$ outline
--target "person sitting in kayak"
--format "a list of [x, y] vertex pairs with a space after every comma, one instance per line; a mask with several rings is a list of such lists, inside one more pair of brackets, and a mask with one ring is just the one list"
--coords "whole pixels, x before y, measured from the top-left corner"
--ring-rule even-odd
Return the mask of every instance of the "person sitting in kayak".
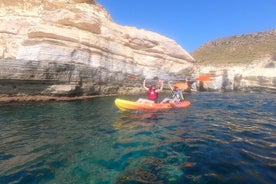
[[143, 88], [147, 91], [148, 97], [148, 99], [139, 98], [137, 101], [137, 102], [146, 103], [157, 103], [158, 98], [158, 94], [163, 90], [163, 80], [159, 80], [159, 81], [161, 84], [160, 88], [158, 89], [156, 88], [156, 84], [152, 85], [148, 88], [147, 86], [146, 88], [146, 78], [143, 82]]
[[170, 81], [169, 80], [168, 84], [171, 90], [172, 90], [172, 94], [171, 98], [165, 98], [165, 99], [160, 102], [162, 103], [175, 103], [180, 102], [184, 100], [183, 90], [177, 86], [176, 85], [172, 86]]

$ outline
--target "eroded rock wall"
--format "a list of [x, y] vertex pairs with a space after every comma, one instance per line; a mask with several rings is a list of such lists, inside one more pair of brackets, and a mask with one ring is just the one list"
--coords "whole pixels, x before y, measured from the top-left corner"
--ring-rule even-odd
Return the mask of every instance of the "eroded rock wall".
[[[1, 0], [0, 5], [0, 85], [0, 94], [13, 95], [35, 95], [39, 94], [48, 95], [84, 95], [120, 93], [132, 93], [141, 92], [141, 79], [156, 77], [170, 79], [182, 77], [191, 71], [193, 59], [186, 51], [173, 40], [153, 32], [120, 25], [116, 24], [102, 6], [91, 0], [24, 0], [20, 1], [10, 0]], [[129, 79], [129, 75], [138, 77]]]
[[232, 91], [255, 92], [261, 92], [276, 93], [276, 62], [273, 57], [268, 56], [251, 62], [247, 64], [234, 64], [214, 65], [196, 66], [194, 73], [195, 77], [202, 75], [207, 74], [211, 76], [211, 80], [204, 82], [204, 88], [208, 91]]

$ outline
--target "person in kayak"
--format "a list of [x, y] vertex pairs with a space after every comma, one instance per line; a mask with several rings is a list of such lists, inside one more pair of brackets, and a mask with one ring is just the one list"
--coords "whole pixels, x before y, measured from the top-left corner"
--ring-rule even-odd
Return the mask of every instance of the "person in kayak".
[[143, 82], [143, 88], [147, 91], [148, 97], [148, 99], [139, 98], [137, 101], [137, 102], [146, 103], [157, 103], [158, 99], [158, 95], [163, 89], [163, 80], [159, 80], [159, 81], [161, 84], [160, 88], [158, 89], [157, 90], [156, 84], [152, 85], [148, 88], [146, 85], [146, 78]]
[[183, 90], [181, 88], [177, 88], [179, 87], [175, 85], [173, 86], [169, 80], [168, 84], [171, 90], [172, 90], [172, 94], [171, 98], [166, 98], [160, 102], [163, 103], [175, 103], [180, 102], [184, 100]]

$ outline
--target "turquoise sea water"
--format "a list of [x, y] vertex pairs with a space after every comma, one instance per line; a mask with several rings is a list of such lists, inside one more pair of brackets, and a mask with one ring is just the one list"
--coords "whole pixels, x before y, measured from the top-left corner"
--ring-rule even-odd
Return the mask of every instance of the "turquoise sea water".
[[[115, 97], [100, 98], [68, 102], [54, 102], [10, 104], [0, 104], [0, 183], [19, 183], [26, 184], [30, 183], [73, 184], [138, 184], [142, 183], [171, 184], [236, 183], [265, 184], [276, 183], [276, 94], [207, 93], [196, 93], [185, 96], [192, 104], [189, 108], [154, 112], [122, 112], [117, 109], [114, 104]], [[124, 96], [128, 99], [137, 99], [139, 96]]]

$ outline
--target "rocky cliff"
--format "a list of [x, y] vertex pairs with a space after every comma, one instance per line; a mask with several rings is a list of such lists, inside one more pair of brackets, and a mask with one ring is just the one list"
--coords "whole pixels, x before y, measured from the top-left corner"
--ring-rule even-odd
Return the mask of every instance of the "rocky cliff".
[[204, 90], [209, 91], [238, 91], [247, 92], [276, 93], [276, 61], [271, 59], [270, 57], [258, 59], [246, 64], [216, 64], [200, 65], [196, 64], [194, 68], [194, 76], [209, 75], [211, 79], [203, 82], [204, 86]]
[[93, 0], [24, 0], [20, 1], [12, 0], [1, 0], [0, 7], [0, 94], [11, 95], [45, 95], [68, 96], [139, 92], [141, 88], [141, 79], [157, 77], [165, 79], [182, 78], [190, 72], [192, 67], [193, 57], [174, 41], [157, 33], [116, 24], [102, 6]]
[[252, 92], [250, 91], [259, 92], [269, 92], [276, 93], [276, 30], [271, 30], [269, 31], [239, 35], [225, 38], [221, 38], [207, 43], [195, 50], [192, 55], [196, 60], [194, 75], [199, 76], [203, 74], [209, 74], [212, 80], [204, 82], [205, 88], [207, 90], [214, 91], [239, 91]]

